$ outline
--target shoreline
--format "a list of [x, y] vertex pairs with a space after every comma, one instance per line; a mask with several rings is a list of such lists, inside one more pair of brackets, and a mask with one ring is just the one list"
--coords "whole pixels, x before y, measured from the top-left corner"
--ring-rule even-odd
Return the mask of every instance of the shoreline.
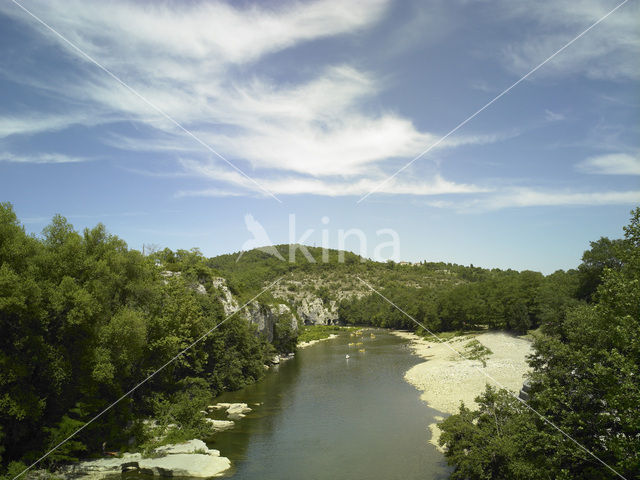
[[339, 336], [337, 334], [330, 334], [329, 336], [321, 339], [309, 340], [311, 341], [303, 342], [297, 344], [297, 348], [305, 348], [320, 342], [336, 338]]
[[[524, 375], [530, 370], [525, 358], [532, 350], [531, 341], [503, 332], [492, 332], [464, 335], [452, 338], [447, 342], [428, 341], [411, 332], [395, 330], [392, 334], [408, 340], [412, 353], [426, 360], [406, 371], [403, 378], [421, 392], [420, 398], [432, 408], [441, 412], [446, 416], [458, 413], [461, 400], [469, 408], [478, 408], [474, 399], [485, 390], [486, 383], [518, 392], [525, 380]], [[493, 352], [486, 360], [486, 367], [478, 360], [463, 359], [456, 353], [451, 348], [463, 353], [465, 344], [474, 338]], [[429, 442], [441, 451], [438, 441], [441, 432], [436, 424], [445, 419], [439, 414], [428, 427], [432, 434]], [[495, 381], [482, 374], [484, 372]]]

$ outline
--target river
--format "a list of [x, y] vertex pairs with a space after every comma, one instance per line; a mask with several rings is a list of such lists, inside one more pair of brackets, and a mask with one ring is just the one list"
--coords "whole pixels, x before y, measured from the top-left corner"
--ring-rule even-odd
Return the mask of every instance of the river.
[[[222, 455], [230, 458], [233, 466], [225, 477], [239, 480], [260, 479], [445, 479], [449, 472], [442, 454], [428, 443], [430, 419], [439, 414], [419, 399], [419, 392], [403, 380], [404, 372], [422, 360], [411, 354], [406, 341], [379, 329], [368, 329], [362, 339], [354, 339], [347, 333], [300, 350], [295, 357], [273, 368], [262, 381], [238, 391], [226, 393], [215, 399], [220, 402], [245, 402], [254, 409], [246, 418], [237, 421], [234, 429], [217, 434], [210, 447], [219, 449]], [[348, 342], [362, 341], [365, 345], [349, 348]], [[369, 336], [370, 331], [375, 333], [375, 339]]]

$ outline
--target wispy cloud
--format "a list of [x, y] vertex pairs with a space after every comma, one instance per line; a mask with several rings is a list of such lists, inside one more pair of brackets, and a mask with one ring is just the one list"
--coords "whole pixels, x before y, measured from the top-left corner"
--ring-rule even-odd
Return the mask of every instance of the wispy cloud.
[[539, 191], [528, 188], [522, 188], [516, 190], [488, 198], [484, 205], [487, 209], [497, 209], [511, 207], [558, 206], [576, 206], [632, 204], [640, 202], [640, 190], [621, 192], [614, 191], [604, 192], [559, 192]]
[[26, 155], [15, 154], [8, 152], [0, 152], [0, 162], [26, 163], [45, 164], [76, 163], [90, 161], [93, 159], [86, 157], [70, 156], [65, 154], [53, 153], [24, 154]]
[[[149, 212], [137, 211], [125, 211], [121, 212], [110, 212], [94, 214], [69, 214], [63, 215], [70, 220], [100, 220], [106, 218], [135, 217], [146, 216]], [[20, 221], [25, 224], [45, 224], [50, 222], [54, 215], [49, 216], [38, 216], [26, 217]]]
[[[545, 58], [570, 39], [582, 29], [603, 16], [620, 2], [596, 0], [546, 0], [531, 2], [524, 0], [503, 0], [500, 4], [500, 16], [510, 18], [527, 19], [529, 26], [523, 32], [525, 38], [521, 41], [512, 42], [503, 49], [503, 57], [509, 68], [518, 73], [524, 72]], [[535, 75], [545, 77], [554, 77], [572, 75], [583, 75], [598, 79], [640, 79], [640, 69], [637, 68], [635, 60], [640, 53], [640, 34], [637, 19], [640, 15], [640, 5], [636, 2], [630, 1], [572, 46], [571, 50], [556, 58]]]
[[[285, 49], [297, 43], [340, 34], [353, 32], [378, 20], [388, 4], [389, 0], [356, 0], [348, 4], [335, 0], [319, 0], [309, 3], [291, 3], [276, 7], [257, 6], [235, 7], [221, 1], [183, 4], [177, 12], [174, 4], [162, 3], [151, 5], [120, 0], [108, 3], [75, 0], [55, 1], [36, 0], [29, 2], [28, 8], [45, 19], [56, 29], [89, 54], [117, 66], [117, 57], [121, 58], [120, 66], [132, 66], [130, 62], [137, 64], [139, 69], [166, 78], [178, 79], [191, 73], [174, 67], [182, 65], [184, 60], [197, 60], [206, 62], [205, 67], [215, 67], [221, 64], [250, 62], [270, 53]], [[0, 9], [8, 16], [31, 23], [18, 8], [5, 2]], [[149, 71], [152, 66], [160, 70]]]
[[181, 190], [175, 193], [174, 198], [195, 197], [232, 197], [243, 196], [247, 194], [240, 190], [235, 190], [216, 188], [206, 188], [208, 189], [194, 190]]
[[22, 114], [12, 114], [0, 116], [0, 138], [4, 138], [13, 135], [30, 135], [45, 132], [53, 132], [63, 130], [73, 125], [79, 124], [88, 125], [94, 125], [99, 120], [86, 114], [76, 114], [42, 113], [26, 113]]
[[[387, 7], [387, 0], [362, 0], [346, 4], [335, 0], [322, 0], [305, 4], [295, 3], [273, 9], [258, 7], [238, 8], [219, 2], [182, 6], [178, 12], [166, 5], [149, 8], [121, 1], [108, 5], [72, 1], [62, 7], [55, 2], [32, 1], [28, 7], [90, 55], [115, 72], [152, 103], [158, 105], [209, 144], [234, 161], [251, 163], [252, 176], [274, 193], [311, 193], [321, 195], [357, 194], [383, 175], [385, 161], [412, 156], [438, 137], [433, 133], [421, 131], [407, 118], [390, 111], [371, 109], [369, 104], [385, 87], [384, 82], [370, 73], [346, 64], [317, 67], [298, 83], [279, 83], [256, 74], [235, 76], [230, 66], [243, 65], [300, 43], [330, 36], [349, 34], [378, 22]], [[155, 118], [145, 104], [101, 73], [89, 71], [84, 78], [58, 85], [66, 97], [83, 101], [98, 111], [109, 110], [146, 124], [148, 139], [128, 138], [119, 133], [105, 137], [105, 144], [128, 150], [173, 152], [186, 172], [228, 184], [226, 188], [203, 189], [207, 195], [236, 195], [229, 185], [253, 192], [256, 186], [215, 162], [190, 140], [162, 118]], [[437, 177], [428, 183], [393, 183], [389, 192], [424, 194], [435, 192], [460, 193], [480, 190], [476, 186], [462, 185]], [[498, 135], [467, 135], [442, 143], [441, 148], [496, 142]], [[33, 26], [18, 10], [5, 5], [0, 10]], [[45, 88], [50, 91], [55, 78]], [[182, 190], [177, 196], [188, 195]]]
[[[302, 180], [285, 178], [276, 180], [270, 183], [271, 187], [282, 194], [310, 194], [332, 196], [359, 196], [368, 192], [381, 182], [382, 178], [366, 178], [351, 182], [324, 181], [317, 179], [306, 179]], [[459, 183], [447, 180], [439, 175], [435, 175], [427, 181], [395, 180], [389, 182], [377, 192], [382, 194], [405, 195], [416, 195], [423, 196], [453, 194], [467, 194], [485, 192], [489, 190], [485, 187], [469, 184]]]
[[425, 202], [429, 206], [437, 208], [451, 209], [461, 213], [474, 213], [498, 210], [510, 208], [567, 206], [593, 206], [616, 205], [632, 205], [640, 203], [640, 190], [619, 192], [615, 191], [598, 192], [562, 191], [555, 191], [522, 187], [511, 187], [475, 197], [471, 199], [449, 200], [440, 200]]
[[[260, 67], [288, 49], [330, 37], [346, 38], [378, 24], [384, 17], [392, 0], [319, 0], [307, 3], [294, 2], [268, 7], [258, 4], [241, 8], [224, 2], [143, 4], [119, 0], [108, 4], [73, 0], [33, 0], [27, 6], [67, 38], [126, 81], [129, 85], [225, 156], [240, 165], [274, 194], [361, 195], [378, 186], [399, 160], [412, 158], [438, 139], [443, 132], [426, 131], [405, 114], [383, 107], [378, 100], [389, 86], [374, 72], [347, 62], [324, 62], [296, 70], [286, 81]], [[44, 82], [10, 69], [13, 79], [74, 103], [68, 115], [23, 113], [0, 118], [0, 138], [61, 130], [77, 124], [94, 125], [129, 119], [138, 129], [130, 134], [105, 132], [103, 144], [131, 152], [158, 152], [175, 160], [179, 169], [176, 173], [129, 169], [149, 175], [199, 177], [212, 182], [209, 188], [178, 190], [175, 197], [256, 195], [256, 186], [214, 158], [186, 135], [93, 66], [78, 64], [78, 54], [49, 34], [9, 2], [0, 3], [0, 13], [25, 24], [46, 48], [58, 48], [67, 54], [60, 59], [70, 62], [82, 73], [52, 72]], [[511, 70], [534, 64], [562, 44], [565, 33], [577, 31], [606, 11], [604, 3], [590, 0], [574, 12], [569, 2], [545, 2], [533, 5], [528, 2], [502, 0], [504, 18], [527, 18], [538, 32], [521, 43], [512, 43], [504, 53]], [[609, 73], [625, 77], [630, 55], [638, 48], [638, 36], [631, 28], [629, 17], [638, 7], [627, 7], [573, 49], [549, 67], [548, 75], [576, 72], [595, 76], [594, 72], [621, 60]], [[384, 186], [381, 193], [422, 195], [477, 194], [493, 191], [480, 180], [457, 182], [433, 171], [420, 177], [395, 179]], [[442, 2], [438, 8], [421, 9], [406, 40], [410, 43], [424, 40], [421, 31], [425, 24], [438, 24], [447, 2]], [[502, 141], [506, 135], [477, 135], [470, 133], [449, 138], [437, 147], [442, 150]], [[29, 155], [6, 154], [0, 161], [52, 163], [87, 160], [57, 154]], [[547, 121], [562, 121], [564, 114], [546, 109]], [[618, 29], [614, 39], [602, 39], [607, 29]], [[451, 25], [441, 25], [440, 33], [450, 30]], [[593, 40], [603, 44], [592, 49]]]
[[577, 169], [585, 173], [608, 175], [640, 175], [640, 156], [623, 153], [617, 153], [591, 157], [576, 165]]
[[559, 112], [555, 112], [551, 110], [547, 109], [545, 111], [545, 119], [549, 122], [553, 122], [560, 121], [565, 119], [565, 115]]
[[[268, 189], [278, 195], [319, 195], [335, 197], [361, 195], [369, 191], [383, 179], [382, 177], [360, 178], [352, 180], [335, 178], [323, 179], [297, 175], [283, 175], [261, 180]], [[428, 179], [420, 181], [395, 179], [387, 183], [379, 192], [385, 194], [429, 195], [459, 194], [466, 194], [486, 192], [491, 190], [477, 185], [453, 182], [445, 179], [437, 174]], [[181, 162], [185, 170], [198, 176], [246, 190], [250, 187], [246, 179], [235, 172], [230, 172], [213, 162], [207, 163], [183, 159]], [[239, 191], [218, 188], [178, 192], [180, 196], [237, 196]]]

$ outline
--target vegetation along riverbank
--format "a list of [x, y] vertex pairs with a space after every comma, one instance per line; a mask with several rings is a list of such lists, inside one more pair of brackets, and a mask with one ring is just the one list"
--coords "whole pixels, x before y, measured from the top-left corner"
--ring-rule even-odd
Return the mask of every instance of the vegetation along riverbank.
[[[556, 478], [612, 478], [618, 473], [632, 479], [640, 469], [640, 370], [640, 209], [635, 210], [621, 240], [594, 240], [578, 269], [544, 275], [538, 272], [491, 269], [437, 262], [419, 262], [413, 265], [368, 260], [351, 253], [329, 250], [326, 262], [311, 263], [302, 255], [290, 263], [258, 250], [206, 258], [197, 249], [142, 251], [131, 249], [101, 224], [78, 233], [66, 219], [57, 215], [38, 237], [26, 234], [10, 204], [0, 204], [0, 392], [0, 469], [5, 478], [12, 478], [51, 449], [55, 449], [37, 467], [60, 471], [80, 459], [158, 451], [163, 445], [208, 438], [229, 419], [213, 418], [208, 406], [215, 405], [215, 396], [260, 381], [269, 367], [296, 352], [297, 347], [337, 334], [337, 325], [388, 327], [426, 337], [424, 329], [379, 294], [389, 299], [425, 327], [448, 339], [457, 331], [474, 333], [450, 341], [451, 346], [463, 349], [467, 359], [453, 360], [454, 353], [442, 344], [411, 337], [414, 350], [428, 361], [406, 372], [407, 379], [423, 391], [425, 401], [450, 416], [441, 423], [439, 443], [453, 468], [452, 478], [537, 478], [541, 470]], [[507, 388], [518, 391], [525, 373], [530, 383], [528, 402], [547, 421], [495, 386], [483, 389], [487, 378], [476, 370], [487, 372]], [[131, 388], [166, 364], [164, 368], [128, 395]], [[321, 259], [323, 249], [306, 247], [310, 255]], [[120, 397], [124, 398], [94, 421], [89, 421]], [[289, 246], [276, 246], [285, 256]], [[69, 441], [62, 441], [82, 427]]]

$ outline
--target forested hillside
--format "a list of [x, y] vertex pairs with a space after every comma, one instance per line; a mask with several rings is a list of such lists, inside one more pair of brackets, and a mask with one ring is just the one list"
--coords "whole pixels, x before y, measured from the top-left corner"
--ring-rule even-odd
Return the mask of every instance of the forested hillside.
[[[238, 261], [238, 254], [223, 255], [209, 260], [208, 264], [227, 278], [233, 290], [255, 292], [270, 282], [282, 278], [273, 294], [294, 303], [298, 291], [311, 292], [326, 304], [336, 302], [339, 323], [397, 328], [416, 329], [416, 324], [370, 289], [369, 284], [432, 331], [462, 330], [478, 328], [499, 328], [524, 333], [545, 323], [557, 321], [567, 309], [590, 297], [597, 287], [602, 269], [602, 262], [616, 262], [615, 258], [609, 248], [614, 242], [604, 238], [592, 244], [592, 249], [584, 254], [586, 260], [578, 270], [560, 271], [545, 276], [538, 272], [492, 269], [438, 262], [425, 261], [410, 265], [375, 262], [347, 253], [343, 262], [338, 261], [339, 251], [327, 250], [328, 261], [322, 262], [322, 249], [306, 247], [317, 263], [311, 263], [298, 253], [294, 263], [283, 261], [272, 255], [256, 250], [244, 253]], [[277, 250], [287, 259], [288, 245], [279, 245]]]
[[[10, 478], [226, 318], [222, 295], [213, 282], [222, 277], [240, 306], [278, 278], [279, 283], [257, 300], [266, 308], [275, 303], [289, 305], [291, 314], [304, 324], [298, 308], [303, 298], [314, 298], [322, 307], [335, 313], [335, 323], [410, 329], [425, 334], [422, 328], [371, 290], [369, 284], [433, 332], [500, 328], [536, 336], [530, 404], [630, 479], [638, 472], [640, 445], [639, 389], [640, 209], [636, 210], [622, 240], [601, 239], [592, 243], [578, 269], [545, 275], [537, 272], [491, 269], [425, 261], [411, 265], [374, 262], [348, 252], [307, 247], [315, 262], [298, 252], [294, 262], [288, 261], [288, 244], [276, 247], [284, 260], [259, 250], [206, 258], [197, 250], [162, 250], [144, 256], [107, 231], [103, 224], [79, 233], [62, 217], [57, 215], [40, 236], [26, 235], [10, 204], [0, 204], [0, 451], [1, 471]], [[287, 329], [278, 339], [278, 323], [271, 343], [243, 316], [236, 314], [194, 347], [48, 457], [44, 466], [102, 452], [104, 442], [112, 450], [142, 448], [157, 435], [142, 427], [145, 419], [154, 418], [160, 427], [179, 423], [182, 436], [205, 435], [200, 411], [218, 392], [237, 389], [262, 378], [265, 364], [278, 349], [288, 352], [297, 332]], [[477, 413], [464, 409], [444, 422], [442, 438], [456, 478], [539, 478], [539, 471], [552, 472], [551, 478], [602, 478], [602, 465], [506, 393], [488, 389]]]

